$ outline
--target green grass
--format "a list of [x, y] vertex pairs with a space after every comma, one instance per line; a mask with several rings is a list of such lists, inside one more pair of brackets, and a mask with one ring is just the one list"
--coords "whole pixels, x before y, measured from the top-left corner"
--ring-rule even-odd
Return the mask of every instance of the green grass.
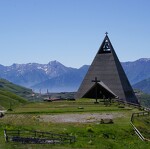
[[0, 79], [0, 89], [3, 89], [8, 91], [11, 92], [22, 95], [25, 94], [29, 94], [33, 91], [30, 89], [28, 89], [24, 87], [14, 84], [4, 79]]
[[26, 102], [26, 100], [25, 99], [27, 95], [31, 94], [31, 90], [14, 84], [6, 80], [2, 79], [0, 79], [0, 106], [6, 109], [10, 108], [11, 105], [11, 108], [14, 108], [20, 105], [21, 104], [27, 103]]
[[16, 95], [16, 94], [6, 91], [4, 91], [0, 90], [0, 105], [6, 109], [9, 109], [10, 107], [13, 108], [17, 107], [18, 105], [26, 103], [26, 100], [25, 99], [21, 97]]
[[150, 94], [147, 94], [142, 92], [138, 90], [135, 91], [138, 93], [136, 93], [139, 101], [142, 106], [150, 108], [150, 99], [149, 101], [150, 97]]
[[[98, 104], [93, 104], [93, 101], [84, 101], [80, 100], [76, 102], [72, 101], [54, 102], [44, 103], [46, 102], [36, 103], [29, 103], [23, 106], [17, 108], [12, 112], [7, 113], [3, 119], [0, 119], [0, 148], [7, 149], [29, 149], [27, 148], [36, 149], [46, 149], [50, 148], [57, 149], [72, 149], [70, 148], [95, 149], [142, 149], [149, 148], [150, 144], [149, 142], [143, 142], [137, 137], [132, 128], [130, 124], [130, 118], [133, 112], [138, 112], [139, 110], [133, 107], [129, 107], [119, 108], [118, 104], [114, 103], [113, 105], [105, 107], [102, 103]], [[3, 132], [4, 129], [14, 130], [12, 129], [28, 130], [51, 131], [55, 133], [63, 133], [76, 136], [76, 142], [72, 144], [51, 145], [45, 144], [46, 145], [41, 144], [35, 145], [37, 144], [29, 144], [11, 143], [13, 142], [5, 143]], [[114, 113], [121, 114], [124, 116], [117, 118], [113, 119], [114, 124], [102, 124], [94, 122], [92, 123], [55, 123], [38, 121], [41, 114], [50, 115], [58, 114], [75, 113]], [[83, 109], [77, 108], [79, 107], [83, 107]]]
[[134, 122], [133, 120], [134, 124], [144, 137], [150, 140], [150, 115], [146, 115], [144, 116], [137, 116], [139, 117], [135, 116], [134, 118]]
[[105, 112], [109, 111], [109, 112], [125, 111], [129, 111], [134, 109], [130, 107], [119, 108], [121, 107], [116, 103], [114, 103], [110, 106], [106, 106], [102, 103], [98, 104], [94, 104], [93, 102], [85, 102], [79, 101], [81, 102], [69, 101], [62, 101], [60, 102], [43, 102], [29, 103], [25, 105], [21, 106], [18, 108], [14, 109], [13, 113], [24, 114], [22, 113], [34, 114], [51, 113], [70, 113], [77, 112], [75, 113], [81, 112], [79, 113], [90, 112]]
[[150, 108], [150, 102], [149, 98], [150, 100], [150, 95], [148, 94], [142, 94], [140, 98], [138, 99], [141, 101], [141, 105], [145, 106], [146, 107]]

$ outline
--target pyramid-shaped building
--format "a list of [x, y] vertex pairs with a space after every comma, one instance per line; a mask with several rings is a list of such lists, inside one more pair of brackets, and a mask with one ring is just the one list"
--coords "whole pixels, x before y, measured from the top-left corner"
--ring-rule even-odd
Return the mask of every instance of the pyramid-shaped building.
[[[108, 36], [106, 32], [106, 35], [89, 69], [78, 90], [78, 91], [75, 96], [76, 99], [83, 98], [117, 98], [115, 99], [120, 100], [123, 102], [125, 102], [133, 104], [139, 104], [137, 99], [131, 86], [126, 75], [118, 58], [116, 54]], [[98, 79], [98, 81], [93, 81], [94, 79]]]

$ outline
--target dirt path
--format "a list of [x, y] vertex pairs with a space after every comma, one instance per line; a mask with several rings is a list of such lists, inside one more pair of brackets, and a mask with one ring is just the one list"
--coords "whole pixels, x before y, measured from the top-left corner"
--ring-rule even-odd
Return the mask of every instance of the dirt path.
[[42, 121], [47, 122], [62, 123], [62, 122], [65, 123], [69, 122], [72, 123], [81, 123], [96, 122], [100, 122], [101, 119], [112, 119], [116, 118], [123, 117], [123, 114], [117, 113], [91, 113], [93, 114], [89, 113], [85, 113], [87, 114], [67, 114], [51, 115], [41, 115], [39, 120]]

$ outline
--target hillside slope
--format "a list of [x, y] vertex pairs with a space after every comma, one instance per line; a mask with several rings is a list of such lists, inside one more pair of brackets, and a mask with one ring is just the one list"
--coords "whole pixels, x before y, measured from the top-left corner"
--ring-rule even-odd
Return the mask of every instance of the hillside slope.
[[129, 80], [132, 85], [145, 79], [150, 78], [150, 59], [148, 58], [142, 58], [135, 61], [131, 62], [122, 62], [122, 65], [127, 76]]
[[15, 107], [23, 103], [26, 103], [26, 100], [25, 99], [27, 95], [31, 94], [31, 90], [20, 86], [14, 84], [4, 79], [0, 79], [0, 105], [1, 109], [5, 108], [6, 109]]
[[137, 83], [133, 85], [133, 88], [138, 89], [139, 89], [144, 92], [150, 94], [150, 78], [146, 79]]

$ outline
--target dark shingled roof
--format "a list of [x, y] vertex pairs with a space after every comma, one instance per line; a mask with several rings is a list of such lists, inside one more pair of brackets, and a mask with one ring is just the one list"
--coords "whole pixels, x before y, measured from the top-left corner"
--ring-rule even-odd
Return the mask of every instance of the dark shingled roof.
[[[114, 95], [118, 96], [118, 98], [124, 102], [127, 102], [135, 104], [139, 104], [137, 99], [131, 86], [125, 73], [117, 56], [111, 43], [107, 34], [106, 35], [95, 57], [88, 71], [79, 88], [77, 94], [76, 92], [75, 98], [77, 99], [85, 97], [85, 94], [92, 88], [95, 83], [91, 81], [95, 78], [95, 77], [104, 83], [110, 91], [113, 92]], [[93, 89], [93, 93], [94, 95], [94, 91]]]
[[[105, 85], [102, 81], [97, 83], [96, 83], [92, 85], [92, 86], [83, 96], [83, 98], [105, 98], [109, 99], [108, 98], [112, 99], [110, 98], [117, 98], [117, 96]], [[96, 93], [97, 95], [97, 97], [96, 97]], [[96, 92], [97, 90], [97, 93]]]

